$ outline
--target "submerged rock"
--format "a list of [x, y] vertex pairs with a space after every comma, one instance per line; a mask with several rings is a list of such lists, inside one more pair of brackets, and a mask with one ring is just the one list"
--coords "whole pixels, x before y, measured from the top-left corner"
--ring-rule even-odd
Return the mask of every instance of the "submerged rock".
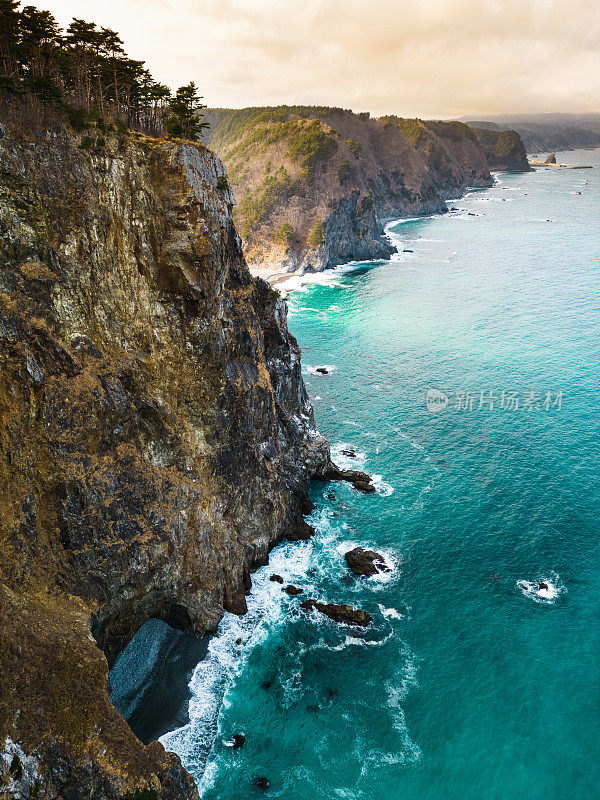
[[306, 611], [316, 610], [336, 622], [357, 626], [366, 627], [372, 622], [372, 617], [364, 610], [355, 608], [348, 605], [326, 604], [311, 600], [306, 600], [301, 603], [300, 607]]
[[371, 576], [381, 572], [389, 572], [390, 569], [381, 555], [374, 551], [366, 550], [361, 547], [357, 547], [352, 550], [347, 552], [345, 555], [346, 562], [354, 574], [365, 576]]
[[257, 788], [263, 790], [268, 790], [270, 786], [270, 783], [267, 777], [261, 776], [253, 779], [253, 785]]

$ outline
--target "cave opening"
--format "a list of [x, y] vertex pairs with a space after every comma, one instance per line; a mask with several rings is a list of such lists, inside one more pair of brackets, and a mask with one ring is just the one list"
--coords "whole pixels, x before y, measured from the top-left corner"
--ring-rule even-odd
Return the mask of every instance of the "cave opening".
[[195, 667], [205, 657], [210, 637], [195, 635], [189, 631], [189, 618], [184, 607], [174, 605], [169, 608], [169, 613], [161, 613], [161, 619], [153, 617], [144, 624], [116, 657], [109, 673], [111, 702], [128, 723], [137, 737], [145, 744], [157, 739], [165, 733], [189, 722], [188, 711], [191, 694], [189, 683]]

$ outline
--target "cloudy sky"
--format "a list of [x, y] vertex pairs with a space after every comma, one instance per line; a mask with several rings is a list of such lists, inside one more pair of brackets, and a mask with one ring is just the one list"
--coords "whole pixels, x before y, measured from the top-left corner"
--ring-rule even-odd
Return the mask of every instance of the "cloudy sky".
[[235, 107], [286, 103], [335, 105], [380, 114], [389, 113], [422, 117], [513, 112], [568, 111], [600, 111], [600, 0], [101, 0], [26, 0], [51, 11], [64, 26], [74, 14], [120, 32], [130, 56], [145, 60], [155, 78], [175, 88], [194, 79], [209, 106]]

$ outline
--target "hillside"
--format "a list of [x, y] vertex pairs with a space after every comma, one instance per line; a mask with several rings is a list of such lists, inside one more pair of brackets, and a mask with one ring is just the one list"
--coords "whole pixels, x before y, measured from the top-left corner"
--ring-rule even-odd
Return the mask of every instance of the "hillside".
[[381, 219], [445, 211], [445, 200], [463, 192], [467, 186], [485, 187], [491, 184], [490, 169], [528, 169], [525, 152], [517, 135], [484, 135], [459, 122], [427, 122], [390, 116], [379, 119], [337, 108], [284, 106], [271, 108], [211, 109], [206, 115], [210, 125], [206, 141], [224, 160], [237, 202], [235, 221], [244, 241], [246, 256], [251, 266], [270, 270], [323, 269], [346, 261], [388, 257], [391, 248], [382, 235]]
[[520, 136], [528, 153], [537, 153], [550, 151], [592, 148], [600, 147], [600, 115], [552, 114], [534, 115], [531, 119], [516, 117], [498, 118], [494, 117], [487, 121], [471, 120], [464, 119], [471, 127], [499, 131], [516, 130]]

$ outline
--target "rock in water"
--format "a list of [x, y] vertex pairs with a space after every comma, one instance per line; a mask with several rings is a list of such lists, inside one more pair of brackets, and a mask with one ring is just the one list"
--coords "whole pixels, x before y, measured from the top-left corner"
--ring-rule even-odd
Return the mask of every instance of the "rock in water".
[[551, 154], [544, 160], [543, 164], [555, 164], [557, 163], [555, 154]]
[[315, 479], [327, 481], [338, 480], [349, 482], [358, 490], [364, 493], [374, 493], [376, 489], [375, 485], [372, 483], [371, 478], [367, 473], [356, 470], [343, 470], [330, 461], [326, 468], [322, 471], [315, 474]]
[[303, 520], [299, 520], [286, 534], [287, 541], [298, 541], [310, 539], [315, 533], [315, 528], [307, 523]]
[[327, 368], [323, 367], [317, 367], [314, 371], [320, 374], [325, 375], [329, 374], [329, 370]]
[[345, 558], [349, 567], [354, 574], [365, 576], [371, 576], [380, 572], [389, 572], [390, 570], [382, 556], [374, 551], [362, 549], [361, 547], [357, 547], [345, 554]]
[[363, 610], [352, 607], [348, 605], [326, 604], [310, 600], [306, 600], [301, 603], [300, 607], [306, 611], [310, 611], [314, 609], [336, 622], [357, 626], [366, 627], [372, 622], [372, 618], [368, 613]]
[[235, 750], [241, 748], [245, 744], [246, 738], [244, 734], [235, 734], [233, 737], [233, 749]]
[[280, 575], [276, 574], [272, 574], [268, 580], [282, 584], [284, 583], [283, 579]]
[[263, 776], [259, 776], [261, 777], [256, 777], [253, 781], [253, 785], [257, 788], [265, 791], [269, 789], [270, 784], [269, 779]]
[[285, 591], [288, 595], [292, 596], [296, 596], [300, 594], [304, 591], [302, 588], [297, 587], [293, 585], [289, 585], [283, 588], [284, 593]]
[[311, 513], [315, 510], [316, 506], [310, 499], [308, 496], [306, 496], [300, 500], [300, 510], [303, 515], [307, 515]]

